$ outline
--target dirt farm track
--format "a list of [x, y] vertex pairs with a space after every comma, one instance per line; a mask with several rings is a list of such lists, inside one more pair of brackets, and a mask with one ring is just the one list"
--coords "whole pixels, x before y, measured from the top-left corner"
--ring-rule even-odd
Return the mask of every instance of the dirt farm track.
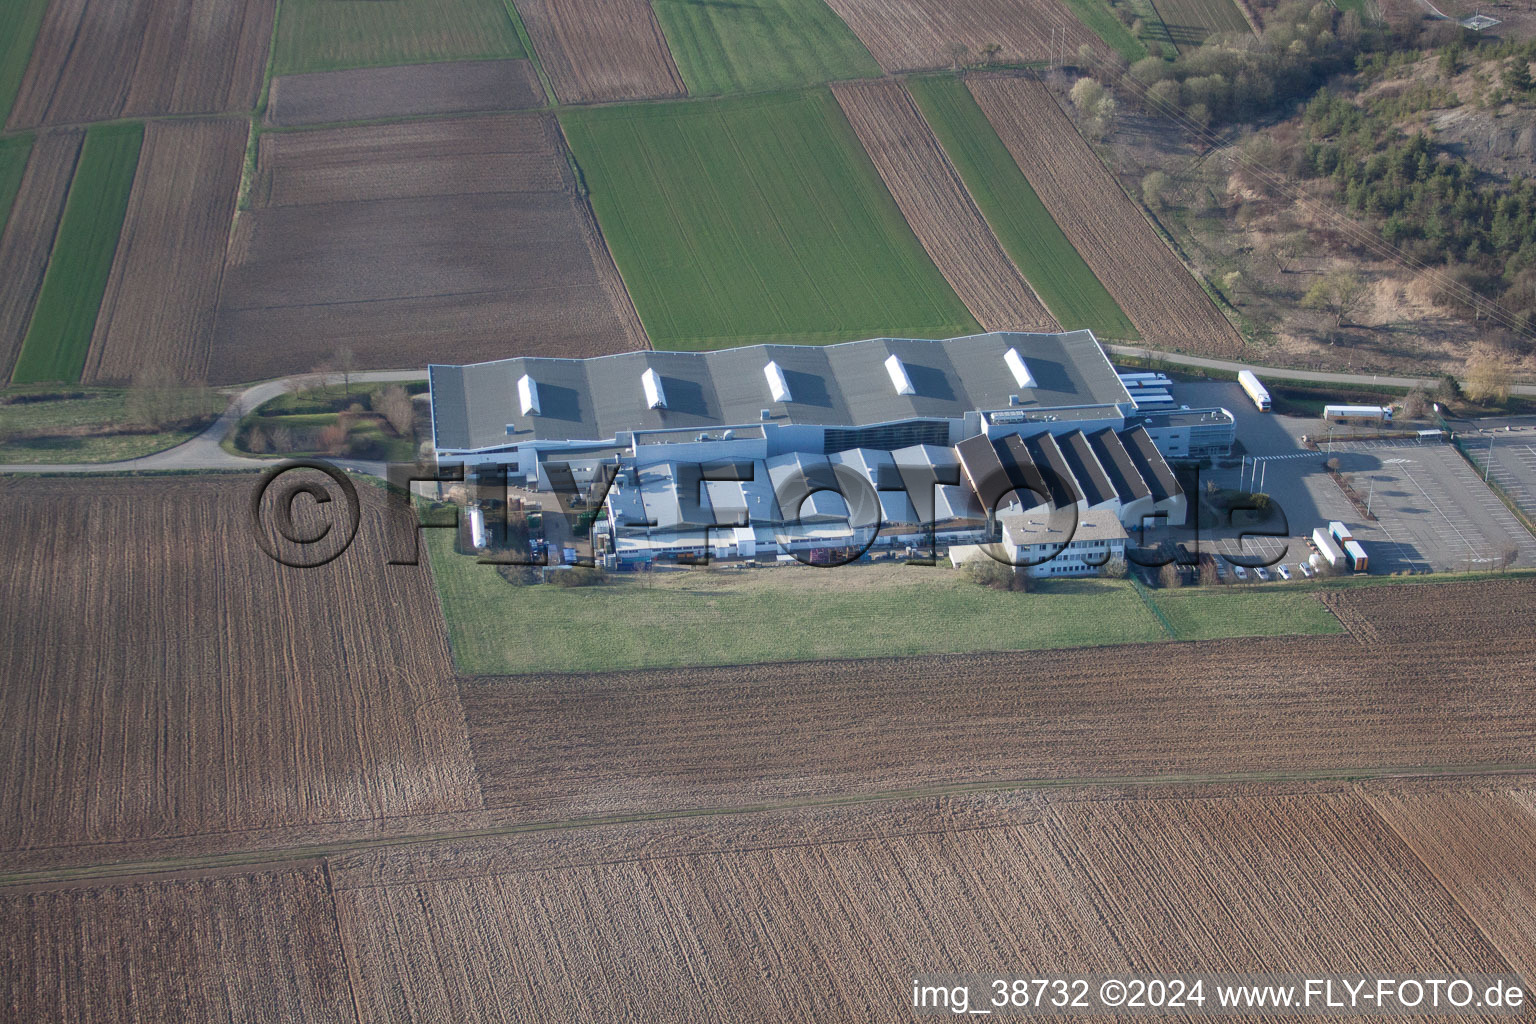
[[[134, 1007], [194, 1020], [659, 1020], [906, 1019], [881, 965], [943, 956], [954, 971], [1018, 964], [1094, 971], [1173, 962], [1238, 973], [1276, 962], [1498, 972], [1536, 970], [1528, 916], [1536, 859], [1536, 683], [1531, 677], [1536, 581], [1370, 587], [1327, 595], [1347, 631], [1339, 636], [578, 676], [454, 679], [427, 566], [385, 566], [396, 545], [378, 490], [366, 484], [359, 541], [322, 570], [281, 569], [255, 550], [243, 520], [252, 475], [0, 481], [0, 603], [30, 613], [6, 616], [0, 643], [4, 736], [0, 743], [0, 925], [24, 939], [0, 952], [0, 1004], [16, 1020], [138, 1020]], [[1476, 857], [1432, 821], [1462, 820]], [[229, 956], [254, 967], [230, 983]], [[1215, 941], [1198, 922], [1226, 921]], [[80, 639], [120, 638], [98, 651]]]

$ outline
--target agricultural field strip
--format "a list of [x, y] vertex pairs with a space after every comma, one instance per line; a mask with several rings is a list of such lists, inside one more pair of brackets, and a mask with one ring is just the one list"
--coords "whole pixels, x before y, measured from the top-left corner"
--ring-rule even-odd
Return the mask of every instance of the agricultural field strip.
[[967, 80], [972, 94], [1059, 226], [1149, 343], [1172, 342], [1210, 354], [1228, 354], [1239, 350], [1243, 340], [1112, 177], [1060, 108], [1049, 90], [1033, 78], [989, 75]]
[[1536, 923], [1527, 910], [1536, 902], [1536, 804], [1518, 782], [1512, 787], [1489, 790], [1484, 782], [1478, 788], [1368, 785], [1362, 788], [1368, 801], [1427, 867], [1494, 946], [1530, 984], [1536, 984]]
[[[1508, 965], [1355, 791], [1155, 800], [1021, 799], [967, 807], [963, 801], [937, 802], [927, 820], [910, 812], [889, 835], [857, 837], [858, 823], [759, 821], [742, 849], [695, 851], [688, 837], [637, 829], [630, 839], [655, 857], [627, 858], [612, 837], [579, 836], [564, 849], [516, 843], [424, 851], [337, 866], [336, 912], [351, 953], [360, 1003], [368, 1019], [483, 1019], [482, 1006], [521, 1006], [534, 997], [560, 1008], [551, 1020], [642, 1019], [658, 999], [693, 1008], [700, 1019], [768, 1020], [884, 1018], [875, 1005], [890, 999], [889, 963], [916, 962], [937, 946], [956, 970], [982, 971], [999, 963], [1103, 971], [1117, 965], [1186, 962], [1208, 971], [1254, 971], [1278, 962], [1335, 964], [1347, 973], [1400, 964], [1410, 976], [1428, 970], [1501, 971]], [[741, 985], [770, 964], [787, 985]], [[763, 846], [776, 833], [821, 842]], [[346, 888], [351, 875], [392, 884]]]
[[1166, 27], [1171, 41], [1182, 52], [1196, 47], [1210, 36], [1219, 32], [1250, 33], [1252, 28], [1231, 0], [1149, 0], [1156, 15]]
[[246, 113], [255, 107], [262, 82], [277, 0], [147, 0], [128, 4], [111, 0], [56, 0], [50, 3], [8, 123], [15, 128], [173, 114]]
[[274, 78], [271, 82], [265, 116], [266, 124], [282, 128], [377, 121], [399, 121], [422, 117], [531, 109], [545, 106], [544, 91], [529, 60], [491, 60], [467, 62], [436, 63], [299, 74]]
[[500, 358], [521, 346], [526, 354], [585, 356], [650, 347], [585, 199], [578, 194], [558, 126], [551, 115], [527, 113], [262, 134], [251, 207], [237, 218], [216, 321], [209, 377], [220, 384], [309, 371], [319, 357], [312, 339], [318, 334], [352, 349], [364, 369]]
[[1135, 327], [1055, 221], [962, 81], [948, 75], [909, 78], [906, 86], [968, 192], [1014, 264], [1055, 320], [1069, 329], [1092, 328], [1099, 337], [1138, 336]]
[[138, 167], [144, 129], [141, 123], [95, 125], [87, 130], [25, 336], [11, 375], [14, 382], [77, 381], [85, 364], [99, 309], [108, 283]]
[[[250, 846], [220, 852], [78, 861], [70, 864], [52, 864], [59, 854], [112, 850], [129, 844], [79, 844], [5, 851], [12, 863], [30, 857], [39, 864], [0, 871], [0, 889], [73, 882], [266, 867], [440, 843], [453, 843], [527, 835], [548, 835], [645, 823], [678, 822], [886, 804], [903, 801], [1017, 792], [1169, 790], [1288, 784], [1346, 784], [1372, 781], [1522, 779], [1536, 774], [1536, 762], [1491, 767], [1486, 765], [1427, 765], [1416, 767], [1355, 768], [1164, 775], [1019, 778], [701, 808], [697, 807], [541, 821], [512, 821], [469, 828], [446, 828], [353, 838], [344, 836], [298, 845], [276, 845], [282, 834], [273, 835], [274, 844]], [[156, 840], [175, 847], [185, 846], [186, 840], [241, 834], [209, 832]], [[368, 822], [401, 821], [428, 816], [424, 814], [375, 817]], [[336, 821], [338, 833], [357, 822]]]
[[517, 0], [517, 7], [543, 67], [561, 103], [573, 103], [678, 97], [687, 95], [687, 87], [671, 55], [664, 34], [648, 0]]
[[214, 317], [249, 129], [245, 120], [149, 122], [122, 230], [86, 360], [83, 380], [130, 382], [139, 370], [174, 369], [188, 380], [205, 379]]
[[741, 0], [728, 4], [705, 4], [690, 0], [655, 0], [653, 8], [667, 39], [670, 51], [687, 85], [691, 97], [822, 84], [831, 80], [880, 77], [881, 68], [853, 33], [822, 0]]
[[436, 0], [429, 4], [372, 4], [336, 3], [329, 0], [282, 0], [281, 11], [272, 41], [270, 65], [274, 75], [508, 58], [517, 59], [527, 56], [518, 31], [517, 13], [510, 0]]
[[219, 1021], [304, 1021], [319, 1024], [356, 1024], [326, 866], [306, 864], [260, 873], [128, 883], [99, 888], [16, 891], [0, 894], [0, 925], [13, 939], [0, 954], [0, 1005], [7, 1006], [13, 1020], [52, 1021], [63, 1024], [136, 1019]]
[[562, 125], [591, 191], [592, 205], [649, 336], [658, 348], [703, 348], [764, 342], [819, 343], [879, 335], [943, 337], [976, 331], [975, 321], [922, 248], [828, 88], [711, 101], [604, 107], [562, 113]]
[[901, 82], [896, 81], [884, 80], [865, 83], [837, 83], [832, 90], [859, 138], [928, 254], [985, 330], [1034, 331], [1050, 332], [1060, 329], [1003, 250]]
[[[373, 509], [357, 536], [365, 559], [309, 571], [301, 584], [258, 550], [245, 531], [210, 526], [235, 522], [249, 494], [250, 476], [142, 480], [11, 480], [0, 492], [9, 531], [0, 570], [0, 593], [35, 610], [35, 617], [4, 622], [8, 634], [0, 644], [0, 703], [9, 721], [34, 723], [0, 737], [0, 845], [12, 850], [284, 826], [412, 812], [473, 810], [482, 807], [454, 684], [446, 672], [448, 651], [426, 570], [379, 573], [387, 551], [382, 490], [362, 487], [358, 496]], [[59, 642], [81, 630], [99, 636], [138, 636], [145, 642], [87, 648]], [[217, 645], [183, 640], [211, 630], [224, 632]]]
[[[596, 820], [715, 813], [709, 802], [733, 808], [881, 799], [894, 793], [927, 792], [936, 784], [947, 789], [1015, 788], [1134, 778], [1150, 781], [1381, 777], [1425, 773], [1488, 773], [1521, 764], [1529, 717], [1512, 714], [1524, 699], [1520, 689], [1527, 660], [1523, 651], [1503, 652], [1512, 630], [1525, 623], [1534, 586], [1529, 579], [1472, 584], [1383, 586], [1329, 590], [1326, 598], [1355, 638], [1251, 643], [1215, 642], [1192, 654], [1210, 665], [1213, 650], [1232, 663], [1227, 685], [1211, 679], [1200, 703], [1205, 732], [1192, 733], [1176, 724], [1190, 715], [1170, 707], [1167, 728], [1149, 741], [1139, 728], [1134, 741], [1111, 739], [1124, 732], [1113, 712], [1084, 715], [1107, 684], [1124, 704], [1123, 681], [1114, 672], [1085, 674], [1069, 696], [1036, 687], [1036, 697], [991, 693], [977, 711], [998, 732], [996, 707], [1031, 706], [1032, 718], [1069, 714], [1101, 742], [1058, 747], [1053, 772], [1037, 772], [1037, 779], [1016, 779], [1007, 767], [1017, 762], [1012, 746], [997, 747], [1002, 761], [971, 749], [961, 716], [953, 724], [968, 752], [958, 762], [946, 736], [930, 737], [904, 726], [913, 669], [931, 691], [934, 678], [958, 671], [973, 685], [978, 673], [1003, 671], [1001, 678], [1017, 678], [1018, 657], [972, 656], [782, 666], [783, 674], [795, 677], [780, 685], [799, 695], [793, 717], [826, 729], [821, 707], [845, 707], [859, 701], [823, 684], [813, 684], [818, 668], [854, 682], [876, 672], [888, 697], [889, 715], [862, 732], [860, 744], [879, 771], [827, 773], [828, 764], [792, 751], [777, 754], [774, 786], [746, 785], [762, 775], [762, 766], [719, 787], [700, 806], [697, 783], [668, 791], [651, 784], [645, 794], [623, 793], [641, 747], [629, 753], [614, 742], [637, 730], [649, 734], [646, 720], [676, 704], [669, 695], [645, 688], [663, 676], [687, 689], [714, 678], [723, 694], [721, 709], [681, 722], [680, 731], [699, 723], [712, 735], [726, 729], [729, 738], [744, 730], [719, 714], [735, 706], [729, 672], [688, 670], [670, 673], [630, 673], [615, 677], [625, 684], [614, 692], [614, 706], [601, 717], [625, 722], [618, 732], [608, 732], [603, 767], [573, 768], [591, 790], [593, 773], [607, 772], [618, 799], [584, 808], [572, 802], [570, 790], [539, 781], [540, 792], [499, 807], [497, 797], [542, 742], [589, 748], [569, 734], [582, 715], [572, 713], [570, 691], [582, 683], [565, 678], [532, 702], [508, 698], [531, 690], [528, 680], [468, 681], [459, 689], [476, 729], [476, 765], [487, 794], [483, 819], [444, 816], [440, 808], [379, 808], [369, 819], [416, 820], [416, 834], [454, 833], [464, 821], [513, 829], [567, 827]], [[1362, 641], [1398, 653], [1410, 663], [1428, 666], [1417, 693], [1367, 719], [1333, 713], [1325, 694], [1299, 705], [1292, 699], [1280, 707], [1283, 719], [1269, 735], [1272, 750], [1248, 749], [1240, 756], [1195, 742], [1224, 714], [1238, 714], [1251, 723], [1256, 705], [1251, 693], [1265, 690], [1246, 681], [1280, 664], [1320, 668], [1292, 681], [1291, 686], [1315, 687], [1327, 683], [1326, 667], [1339, 661], [1328, 652], [1354, 648]], [[186, 844], [147, 836], [135, 841], [36, 843], [16, 848], [11, 864], [22, 870], [57, 865], [60, 853], [75, 860], [111, 849], [120, 861], [156, 856], [168, 863], [187, 863]], [[318, 816], [335, 824], [311, 829], [262, 825], [225, 831], [245, 836], [245, 846], [292, 847], [293, 837], [312, 837], [319, 852], [356, 834], [335, 814]], [[486, 709], [516, 718], [523, 732], [548, 733], [526, 750], [504, 739], [494, 753], [513, 745], [511, 763], [487, 759], [484, 740], [497, 734]], [[1035, 675], [1060, 672], [1098, 652], [1056, 652], [1034, 659]], [[1349, 745], [1355, 766], [1341, 772], [1325, 753], [1337, 742]], [[541, 726], [538, 703], [565, 702], [559, 727]], [[644, 748], [651, 778], [663, 778], [670, 754]], [[952, 764], [970, 779], [957, 787], [946, 782], [930, 765]], [[1137, 696], [1145, 707], [1166, 706], [1168, 695], [1155, 688]], [[1425, 706], [1461, 708], [1463, 712], [1431, 719], [1417, 709]], [[1123, 650], [1111, 649], [1094, 662], [1101, 670], [1126, 656]], [[1339, 701], [1363, 687], [1380, 683], [1345, 679]], [[1296, 737], [1315, 732], [1317, 751], [1298, 747]], [[1441, 759], [1449, 749], [1460, 749], [1467, 760], [1452, 765]], [[1433, 742], [1416, 740], [1431, 720], [1438, 723]], [[1356, 674], [1375, 665], [1374, 658], [1351, 659]], [[720, 756], [716, 777], [740, 767]], [[1507, 696], [1491, 684], [1501, 678], [1516, 686]], [[214, 850], [207, 855], [213, 861], [246, 855]], [[410, 841], [387, 835], [366, 837], [363, 842]], [[1465, 607], [1469, 615], [1447, 615], [1449, 607]], [[749, 722], [761, 721], [760, 713], [745, 707]], [[1091, 751], [1102, 748], [1113, 753], [1108, 762]], [[1392, 665], [1384, 665], [1382, 678], [1396, 678]], [[1485, 654], [1493, 637], [1506, 641]], [[1028, 737], [1008, 733], [1012, 743], [1026, 742]], [[1175, 664], [1169, 666], [1173, 679], [1183, 678]], [[182, 829], [183, 838], [207, 830]], [[615, 690], [612, 677], [604, 677], [606, 690]], [[1166, 754], [1171, 748], [1181, 752], [1171, 761]], [[652, 807], [636, 809], [636, 797]], [[540, 812], [552, 808], [563, 818]], [[61, 643], [59, 657], [70, 653]]]
[[83, 131], [49, 132], [34, 142], [6, 229], [0, 240], [0, 264], [6, 271], [0, 277], [0, 379], [8, 380], [22, 344], [45, 273], [85, 135]]
[[1016, 64], [1050, 58], [1064, 53], [1076, 54], [1082, 44], [1102, 55], [1109, 47], [1056, 0], [827, 0], [830, 5], [888, 72], [948, 68], [955, 62], [952, 46], [963, 46], [968, 61], [983, 56], [985, 46], [1000, 46], [995, 58], [999, 63]]

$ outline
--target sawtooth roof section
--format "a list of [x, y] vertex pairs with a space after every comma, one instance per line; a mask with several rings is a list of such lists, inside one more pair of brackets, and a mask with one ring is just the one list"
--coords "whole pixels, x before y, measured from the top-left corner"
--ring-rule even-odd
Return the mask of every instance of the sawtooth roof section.
[[1151, 490], [1118, 435], [1110, 428], [1104, 428], [1088, 436], [1094, 452], [1109, 478], [1123, 505], [1128, 505], [1137, 500], [1151, 496]]
[[1117, 498], [1116, 490], [1094, 451], [1090, 441], [1082, 431], [1072, 431], [1056, 439], [1064, 457], [1072, 469], [1076, 480], [1083, 493], [1087, 506], [1091, 508]]
[[1176, 477], [1144, 427], [1138, 426], [1120, 432], [1120, 436], [1130, 456], [1151, 490], [1154, 501], [1160, 502], [1181, 495], [1182, 489]]

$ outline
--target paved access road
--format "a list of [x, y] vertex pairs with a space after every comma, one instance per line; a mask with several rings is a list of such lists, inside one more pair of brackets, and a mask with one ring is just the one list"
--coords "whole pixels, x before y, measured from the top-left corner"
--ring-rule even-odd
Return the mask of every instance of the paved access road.
[[[258, 383], [236, 392], [222, 414], [201, 433], [181, 444], [141, 458], [105, 463], [0, 464], [0, 473], [107, 473], [163, 471], [244, 469], [259, 470], [277, 460], [273, 458], [247, 457], [231, 454], [220, 445], [235, 430], [242, 416], [288, 391], [317, 386], [335, 375], [305, 374]], [[357, 371], [349, 376], [356, 382], [415, 382], [427, 379], [426, 371]], [[384, 463], [330, 460], [345, 468], [382, 476]]]
[[[220, 446], [245, 414], [284, 392], [306, 386], [317, 386], [322, 378], [310, 373], [254, 384], [236, 394], [222, 415], [201, 434], [173, 448], [141, 458], [110, 463], [0, 464], [0, 473], [76, 473], [240, 469], [258, 469], [272, 460], [233, 455]], [[1417, 384], [1434, 385], [1435, 379], [1283, 369], [1153, 350], [1135, 346], [1105, 344], [1106, 350], [1112, 354], [1156, 358], [1171, 364], [1235, 372], [1246, 368], [1260, 375], [1283, 379], [1347, 385], [1382, 385], [1409, 389]], [[385, 370], [354, 372], [352, 379], [363, 382], [410, 382], [426, 380], [425, 370]], [[345, 467], [382, 476], [382, 463], [336, 463]], [[1522, 384], [1511, 386], [1512, 394], [1536, 397], [1536, 385]]]
[[[1409, 388], [1422, 384], [1431, 387], [1437, 382], [1436, 378], [1423, 378], [1365, 374], [1341, 373], [1275, 368], [1237, 362], [1158, 351], [1136, 346], [1105, 344], [1105, 348], [1113, 355], [1142, 357], [1161, 360], [1170, 364], [1235, 372], [1247, 369], [1262, 377], [1268, 376], [1277, 379], [1348, 385], [1381, 386]], [[1511, 387], [1511, 394], [1536, 397], [1536, 384], [1516, 384]]]

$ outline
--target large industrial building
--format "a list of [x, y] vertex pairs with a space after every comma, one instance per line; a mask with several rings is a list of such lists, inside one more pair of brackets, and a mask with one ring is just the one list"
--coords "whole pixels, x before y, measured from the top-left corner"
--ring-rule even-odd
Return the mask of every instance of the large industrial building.
[[1223, 410], [1141, 409], [1091, 332], [1085, 330], [1056, 334], [990, 333], [946, 340], [876, 339], [825, 346], [764, 345], [709, 352], [640, 351], [585, 359], [517, 358], [471, 365], [429, 367], [434, 446], [440, 461], [505, 466], [512, 480], [547, 490], [549, 464], [568, 464], [578, 482], [614, 477], [606, 496], [606, 530], [618, 558], [635, 560], [693, 553], [749, 557], [819, 548], [862, 547], [861, 535], [886, 544], [910, 543], [936, 530], [955, 543], [997, 536], [997, 513], [1074, 505], [1080, 513], [1107, 511], [1134, 532], [1149, 515], [1182, 522], [1185, 498], [1165, 458], [1215, 453], [1231, 445], [1232, 416]]

